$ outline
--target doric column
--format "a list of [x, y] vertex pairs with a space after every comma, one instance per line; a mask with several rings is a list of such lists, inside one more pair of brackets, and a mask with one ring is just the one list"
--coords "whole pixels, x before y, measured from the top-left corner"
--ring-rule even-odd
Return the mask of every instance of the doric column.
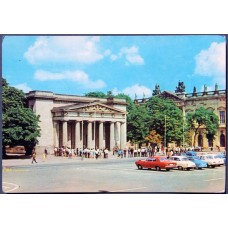
[[116, 122], [115, 125], [115, 142], [119, 148], [120, 146], [120, 122]]
[[114, 133], [114, 122], [110, 122], [110, 150], [113, 150], [114, 145], [115, 147]]
[[87, 137], [87, 146], [88, 148], [92, 148], [93, 144], [92, 146], [92, 122], [88, 121]]
[[93, 145], [92, 148], [96, 148], [96, 121], [93, 122], [93, 128], [94, 126], [92, 135], [94, 135], [94, 140], [93, 138], [92, 145]]
[[62, 129], [63, 133], [62, 131], [63, 142], [63, 146], [67, 146], [67, 121], [63, 121], [62, 124], [63, 122], [62, 127]]
[[104, 126], [102, 121], [100, 122], [99, 123], [99, 149], [103, 149], [104, 145], [104, 139], [103, 141], [104, 136], [103, 138], [104, 131], [103, 133]]
[[59, 122], [58, 121], [54, 121], [54, 146], [57, 147], [59, 146]]
[[126, 149], [126, 122], [122, 122], [121, 125], [121, 135], [120, 142], [121, 146], [120, 144], [121, 149]]
[[70, 122], [68, 122], [67, 127], [67, 132], [68, 132], [67, 136], [68, 134], [67, 139], [67, 146], [70, 147], [71, 147], [71, 143], [72, 131], [72, 123]]
[[80, 123], [81, 122], [77, 121], [75, 123], [75, 146], [76, 148], [80, 148], [81, 147], [80, 132]]

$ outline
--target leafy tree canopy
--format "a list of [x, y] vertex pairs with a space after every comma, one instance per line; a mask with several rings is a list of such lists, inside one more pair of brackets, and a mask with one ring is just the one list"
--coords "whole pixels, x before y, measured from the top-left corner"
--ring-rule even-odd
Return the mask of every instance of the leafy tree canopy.
[[155, 146], [161, 143], [162, 141], [162, 136], [158, 134], [157, 133], [155, 130], [151, 130], [153, 131], [150, 131], [149, 135], [147, 135], [145, 139], [154, 146]]
[[150, 119], [149, 124], [150, 128], [150, 132], [151, 130], [155, 130], [159, 135], [163, 136], [164, 141], [165, 139], [165, 133], [166, 135], [166, 143], [174, 141], [177, 141], [179, 144], [183, 138], [183, 119], [182, 112], [174, 103], [174, 102], [168, 99], [165, 99], [157, 97], [151, 97], [147, 103], [147, 107], [149, 111]]
[[90, 92], [85, 94], [86, 97], [90, 97], [103, 98], [107, 98], [107, 95], [104, 93], [100, 91], [96, 92]]
[[213, 139], [216, 134], [217, 130], [219, 126], [219, 120], [216, 114], [211, 111], [206, 109], [202, 107], [201, 107], [192, 113], [187, 113], [186, 119], [187, 123], [187, 127], [189, 131], [190, 130], [194, 131], [194, 147], [196, 144], [196, 136], [199, 132], [201, 128], [205, 129], [204, 133], [205, 133], [208, 139]]
[[36, 116], [31, 109], [25, 107], [25, 95], [22, 91], [8, 85], [5, 79], [2, 79], [2, 104], [3, 108], [2, 119], [2, 131], [3, 153], [3, 157], [5, 152], [5, 146], [12, 146], [21, 145], [25, 147], [27, 153], [30, 153], [33, 147], [37, 144], [38, 140], [37, 139], [40, 135], [40, 128], [38, 124], [39, 120], [39, 116]]
[[145, 138], [149, 133], [149, 127], [148, 123], [150, 118], [147, 108], [146, 109], [145, 105], [134, 105], [132, 109], [128, 114], [128, 122], [127, 126], [128, 136], [128, 140], [139, 143], [143, 143], [145, 142]]

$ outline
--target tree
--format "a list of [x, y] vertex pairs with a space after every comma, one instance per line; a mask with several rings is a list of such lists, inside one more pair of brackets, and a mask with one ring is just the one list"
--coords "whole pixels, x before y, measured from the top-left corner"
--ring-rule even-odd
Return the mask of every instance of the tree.
[[128, 140], [130, 140], [135, 143], [139, 143], [140, 144], [145, 142], [145, 138], [149, 133], [149, 127], [148, 123], [150, 119], [150, 117], [148, 113], [148, 110], [145, 105], [134, 105], [128, 114], [128, 122], [127, 126], [128, 136]]
[[206, 109], [202, 107], [198, 109], [193, 113], [187, 113], [186, 119], [187, 123], [188, 130], [192, 130], [194, 133], [194, 139], [193, 144], [195, 148], [196, 144], [196, 137], [200, 130], [200, 128], [209, 140], [213, 140], [216, 134], [217, 130], [219, 126], [219, 120], [216, 114], [209, 110], [206, 110]]
[[151, 97], [147, 103], [146, 106], [147, 106], [150, 117], [150, 121], [148, 122], [150, 131], [155, 130], [158, 134], [162, 136], [166, 147], [169, 142], [176, 141], [178, 145], [179, 144], [180, 144], [183, 138], [183, 116], [182, 112], [171, 100], [157, 97]]
[[90, 97], [103, 98], [107, 98], [107, 95], [104, 93], [100, 91], [96, 92], [90, 92], [85, 94], [86, 97]]
[[151, 130], [153, 131], [150, 131], [150, 134], [146, 136], [145, 140], [146, 140], [150, 143], [151, 143], [153, 147], [156, 146], [162, 142], [162, 136], [158, 134], [157, 133], [155, 130]]
[[31, 109], [27, 108], [26, 107], [25, 99], [25, 95], [22, 91], [15, 88], [9, 86], [4, 78], [2, 81], [2, 104], [3, 108], [2, 119], [2, 145], [3, 157], [6, 153], [5, 148], [7, 146], [15, 146], [19, 145], [24, 146], [27, 154], [30, 154], [32, 150], [38, 142], [37, 138], [40, 136], [40, 128], [38, 124], [39, 120], [39, 116], [36, 116]]

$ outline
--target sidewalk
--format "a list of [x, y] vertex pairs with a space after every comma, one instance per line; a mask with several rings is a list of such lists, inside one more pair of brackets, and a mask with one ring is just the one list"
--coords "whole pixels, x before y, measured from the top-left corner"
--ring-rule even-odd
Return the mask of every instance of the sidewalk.
[[[84, 162], [94, 162], [101, 161], [116, 160], [129, 159], [133, 159], [131, 158], [121, 158], [116, 155], [114, 155], [110, 153], [108, 158], [104, 159], [103, 157], [101, 158], [96, 159], [92, 157], [93, 158], [84, 158], [73, 156], [72, 158], [61, 156], [54, 156], [53, 154], [49, 155], [44, 159], [42, 155], [37, 155], [36, 159], [37, 163], [38, 164], [34, 163], [32, 164], [32, 157], [28, 158], [25, 158], [21, 159], [20, 157], [13, 159], [3, 159], [2, 162], [2, 167], [19, 166], [30, 165], [39, 165], [56, 164], [60, 164]], [[137, 157], [134, 158], [139, 159], [139, 157], [135, 158]]]

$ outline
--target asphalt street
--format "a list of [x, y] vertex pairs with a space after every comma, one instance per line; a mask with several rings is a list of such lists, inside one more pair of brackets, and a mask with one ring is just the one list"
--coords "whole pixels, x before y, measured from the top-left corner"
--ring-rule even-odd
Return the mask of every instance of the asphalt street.
[[134, 162], [140, 158], [124, 158], [93, 160], [95, 159], [85, 159], [83, 160], [74, 158], [70, 159], [62, 158], [55, 162], [52, 162], [52, 159], [34, 164], [30, 162], [18, 164], [11, 162], [12, 165], [7, 164], [3, 165], [2, 179], [3, 191], [6, 193], [67, 193], [71, 192], [76, 193], [223, 193], [225, 190], [226, 166], [211, 168], [206, 168], [202, 170], [181, 171], [179, 170], [164, 171], [146, 170], [138, 170]]

